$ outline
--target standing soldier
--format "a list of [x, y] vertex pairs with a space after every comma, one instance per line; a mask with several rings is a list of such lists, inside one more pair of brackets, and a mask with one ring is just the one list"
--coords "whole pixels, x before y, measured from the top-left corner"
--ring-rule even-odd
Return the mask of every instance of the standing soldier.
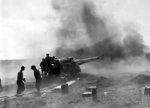
[[52, 73], [55, 75], [59, 75], [60, 74], [60, 70], [61, 66], [60, 61], [56, 58], [55, 57], [54, 62]]
[[[24, 77], [23, 79], [23, 72], [25, 69], [25, 67], [23, 65], [18, 73], [17, 78], [17, 83], [18, 87], [17, 91], [17, 95], [21, 94], [25, 89], [24, 83], [26, 80], [25, 79]], [[23, 81], [24, 81], [24, 82], [23, 82]]]
[[45, 76], [50, 76], [50, 74], [52, 70], [52, 68], [53, 68], [51, 64], [52, 64], [52, 57], [49, 56], [49, 54], [46, 54], [45, 63], [46, 64], [45, 67], [46, 72], [45, 70]]
[[32, 65], [31, 68], [34, 72], [34, 74], [36, 82], [35, 86], [37, 90], [38, 95], [40, 92], [41, 80], [42, 82], [40, 71], [36, 69], [36, 66], [34, 65]]
[[45, 77], [47, 75], [45, 74], [46, 62], [44, 58], [43, 58], [40, 64], [42, 75], [42, 77]]

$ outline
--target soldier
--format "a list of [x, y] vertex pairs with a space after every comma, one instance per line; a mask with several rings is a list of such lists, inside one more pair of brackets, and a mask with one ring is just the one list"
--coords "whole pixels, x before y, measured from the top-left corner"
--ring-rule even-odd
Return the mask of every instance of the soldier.
[[44, 76], [46, 77], [46, 76], [50, 75], [51, 67], [50, 63], [51, 65], [51, 58], [48, 53], [47, 55], [46, 53], [45, 64], [45, 72]]
[[46, 54], [45, 63], [46, 61], [46, 68], [45, 66], [46, 70], [45, 68], [46, 72], [46, 76], [50, 77], [51, 74], [53, 70], [54, 66], [55, 57], [54, 56], [52, 57], [49, 56], [49, 54]]
[[46, 66], [46, 62], [44, 58], [43, 58], [40, 64], [41, 69], [42, 73], [42, 77], [45, 77], [46, 76], [45, 72]]
[[47, 55], [46, 53], [46, 58], [45, 59], [47, 63], [51, 63], [51, 58], [48, 53]]
[[52, 69], [53, 74], [58, 75], [60, 74], [60, 70], [61, 66], [60, 61], [56, 58], [55, 58], [54, 62], [53, 71]]
[[[24, 77], [23, 79], [23, 72], [25, 69], [25, 67], [23, 65], [18, 73], [17, 78], [17, 83], [18, 87], [17, 91], [17, 95], [21, 94], [25, 89], [24, 83], [26, 80], [25, 79]], [[23, 81], [24, 81], [24, 82], [23, 82]]]
[[32, 65], [31, 68], [34, 72], [34, 74], [36, 82], [35, 86], [37, 90], [37, 93], [40, 93], [40, 89], [41, 83], [42, 80], [41, 75], [39, 70], [37, 70], [35, 65]]

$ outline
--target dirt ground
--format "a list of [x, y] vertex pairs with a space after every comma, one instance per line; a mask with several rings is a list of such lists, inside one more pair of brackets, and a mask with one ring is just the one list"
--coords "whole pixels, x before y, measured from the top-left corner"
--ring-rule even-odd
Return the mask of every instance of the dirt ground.
[[[146, 85], [141, 85], [131, 82], [130, 81], [131, 75], [130, 78], [124, 77], [124, 79], [104, 76], [96, 77], [98, 76], [87, 75], [83, 74], [77, 82], [69, 86], [69, 92], [67, 93], [63, 93], [59, 90], [48, 93], [43, 96], [23, 97], [19, 97], [12, 99], [4, 99], [6, 100], [0, 102], [0, 108], [150, 108], [150, 96], [147, 96], [143, 94], [144, 86]], [[88, 86], [97, 86], [97, 95], [88, 97], [82, 97], [82, 93], [85, 91], [86, 87], [90, 87]]]

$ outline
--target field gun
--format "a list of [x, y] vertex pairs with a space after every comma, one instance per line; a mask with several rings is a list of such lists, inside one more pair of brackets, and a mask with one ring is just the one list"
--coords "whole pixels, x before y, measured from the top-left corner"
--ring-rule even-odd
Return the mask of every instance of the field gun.
[[80, 66], [80, 65], [90, 62], [100, 59], [100, 57], [98, 56], [89, 58], [81, 59], [75, 59], [72, 57], [67, 58], [58, 60], [60, 61], [60, 68], [61, 66], [60, 70], [60, 74], [65, 74], [71, 77], [77, 77], [81, 71]]
[[82, 64], [94, 61], [100, 59], [100, 57], [99, 56], [95, 56], [97, 57], [93, 57], [84, 59], [78, 59], [74, 61], [79, 65], [83, 65]]

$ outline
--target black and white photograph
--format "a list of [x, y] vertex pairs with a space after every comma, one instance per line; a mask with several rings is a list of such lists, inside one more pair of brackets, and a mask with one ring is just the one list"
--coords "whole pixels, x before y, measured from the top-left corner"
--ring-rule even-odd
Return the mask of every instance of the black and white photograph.
[[0, 0], [0, 108], [150, 108], [150, 0]]

